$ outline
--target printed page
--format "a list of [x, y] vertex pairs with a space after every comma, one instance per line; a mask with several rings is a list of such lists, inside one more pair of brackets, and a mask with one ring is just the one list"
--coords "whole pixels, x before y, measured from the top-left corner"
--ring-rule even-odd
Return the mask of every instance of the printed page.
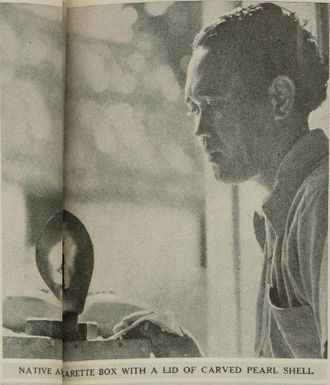
[[105, 384], [319, 384], [329, 384], [327, 357], [327, 247], [328, 137], [329, 115], [327, 93], [329, 41], [329, 5], [317, 3], [276, 2], [259, 5], [252, 2], [202, 1], [121, 2], [72, 0], [68, 3], [67, 22], [65, 169], [64, 210], [73, 225], [67, 236], [69, 258], [66, 290], [71, 293], [63, 311], [71, 330], [64, 342], [64, 383]]
[[0, 71], [1, 85], [1, 249], [2, 324], [0, 343], [1, 347], [0, 384], [62, 384], [62, 303], [61, 299], [62, 283], [62, 205], [63, 183], [63, 105], [64, 57], [65, 49], [62, 1], [27, 1], [0, 1], [1, 67]]

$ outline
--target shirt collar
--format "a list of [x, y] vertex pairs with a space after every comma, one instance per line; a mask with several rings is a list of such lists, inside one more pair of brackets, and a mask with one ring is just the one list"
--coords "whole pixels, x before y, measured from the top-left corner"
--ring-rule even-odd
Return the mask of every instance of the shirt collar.
[[322, 130], [315, 129], [302, 136], [298, 140], [284, 158], [280, 165], [276, 178], [273, 190], [263, 206], [263, 210], [274, 230], [278, 236], [284, 233], [288, 213], [293, 200], [300, 186], [304, 180], [317, 166], [320, 161], [328, 155], [328, 139]]

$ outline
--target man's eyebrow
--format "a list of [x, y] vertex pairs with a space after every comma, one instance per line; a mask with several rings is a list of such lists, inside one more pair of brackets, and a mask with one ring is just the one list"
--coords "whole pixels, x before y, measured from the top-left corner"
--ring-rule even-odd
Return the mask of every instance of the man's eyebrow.
[[207, 93], [203, 93], [201, 92], [198, 96], [199, 98], [204, 99], [208, 99], [215, 100], [219, 101], [226, 102], [232, 97], [232, 94], [230, 93], [225, 94], [221, 95], [218, 94], [220, 93], [213, 93], [209, 92]]
[[[201, 99], [205, 99], [203, 98], [210, 99], [224, 102], [226, 102], [232, 97], [232, 93], [228, 93], [224, 95], [220, 95], [217, 93], [212, 93], [205, 91], [205, 93], [203, 89], [195, 96]], [[185, 95], [184, 100], [186, 104], [193, 103], [195, 102], [189, 96]]]

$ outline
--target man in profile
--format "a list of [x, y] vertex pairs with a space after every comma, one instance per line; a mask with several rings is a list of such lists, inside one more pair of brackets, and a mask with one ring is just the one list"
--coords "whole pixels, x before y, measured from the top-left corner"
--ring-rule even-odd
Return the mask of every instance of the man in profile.
[[[303, 28], [293, 14], [271, 3], [264, 3], [237, 10], [204, 29], [195, 38], [192, 57], [188, 68], [185, 94], [189, 111], [195, 118], [196, 134], [201, 140], [217, 180], [234, 184], [253, 180], [266, 188], [269, 193], [261, 217], [255, 216], [255, 232], [265, 257], [257, 308], [256, 355], [261, 357], [302, 358], [316, 358], [327, 357], [327, 272], [328, 140], [321, 129], [309, 130], [308, 115], [325, 100], [329, 68], [322, 62], [311, 34]], [[163, 357], [162, 348], [173, 342], [167, 333], [155, 332], [154, 328], [141, 328], [141, 335], [151, 340]], [[176, 356], [199, 355], [193, 340], [187, 336], [176, 339]]]
[[328, 139], [320, 129], [309, 131], [308, 120], [309, 114], [325, 100], [329, 68], [322, 63], [312, 36], [299, 23], [293, 14], [271, 3], [265, 3], [238, 10], [222, 18], [199, 33], [195, 39], [193, 53], [188, 70], [186, 86], [186, 100], [190, 113], [195, 116], [196, 135], [201, 139], [217, 180], [235, 184], [249, 180], [254, 180], [267, 189], [270, 194], [263, 206], [262, 216], [255, 220], [256, 235], [265, 257], [257, 308], [256, 355], [266, 357], [286, 357], [317, 358], [326, 357], [327, 337], [327, 252], [328, 164]]

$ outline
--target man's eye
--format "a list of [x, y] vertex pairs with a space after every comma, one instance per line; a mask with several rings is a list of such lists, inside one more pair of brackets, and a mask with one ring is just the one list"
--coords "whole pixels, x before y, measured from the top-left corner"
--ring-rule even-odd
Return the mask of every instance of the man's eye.
[[219, 101], [215, 100], [207, 103], [207, 107], [210, 113], [216, 114], [217, 118], [217, 119], [222, 118], [223, 118], [224, 112], [226, 111], [226, 107], [223, 101]]

